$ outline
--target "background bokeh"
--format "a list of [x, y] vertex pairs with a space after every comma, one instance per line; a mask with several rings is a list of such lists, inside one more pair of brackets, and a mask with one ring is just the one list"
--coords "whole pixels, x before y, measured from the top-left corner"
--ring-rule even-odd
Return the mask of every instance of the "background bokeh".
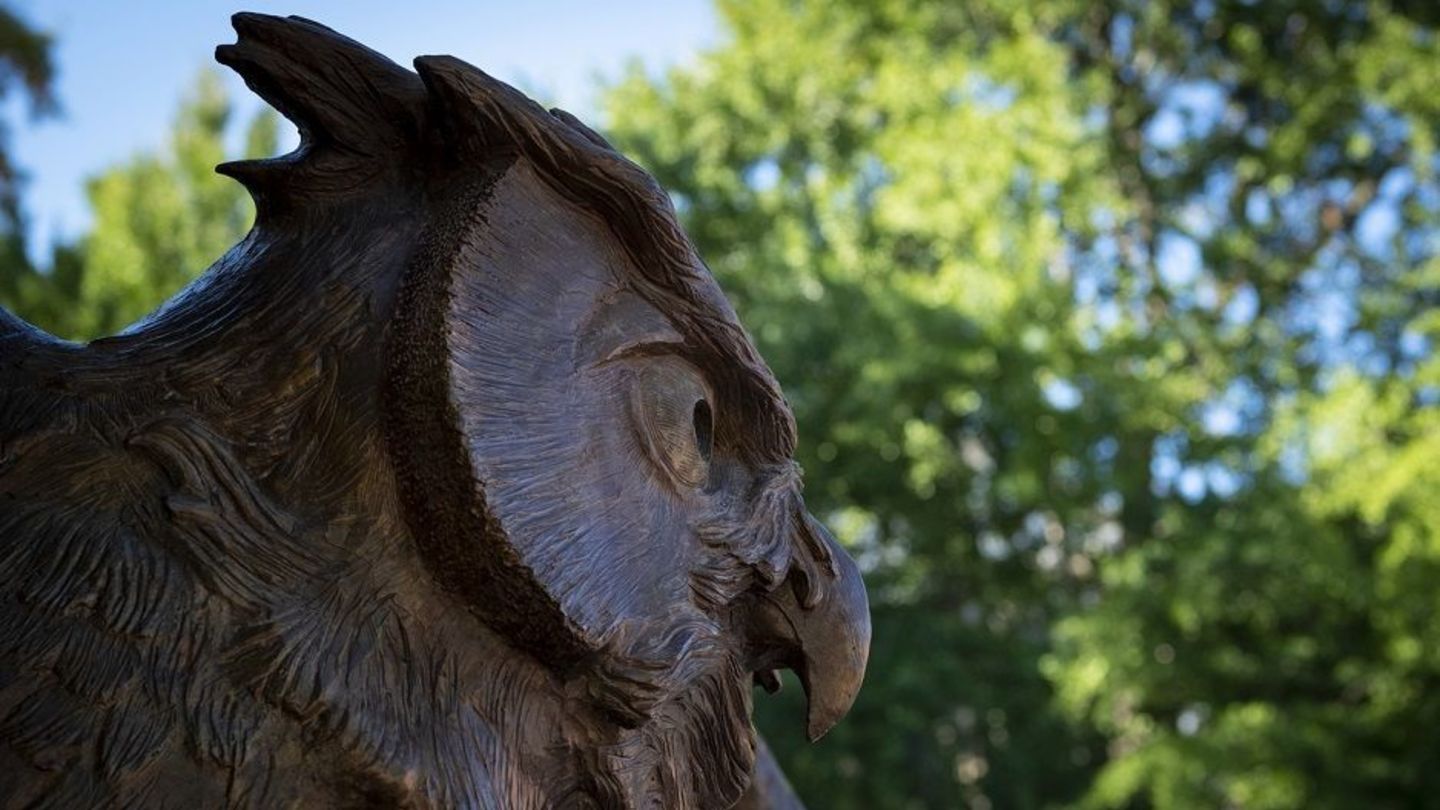
[[[1370, 808], [1435, 806], [1440, 787], [1440, 369], [1433, 347], [1440, 330], [1440, 4], [1317, 0], [719, 0], [718, 6], [534, 4], [296, 3], [293, 11], [331, 24], [397, 59], [447, 50], [583, 113], [660, 179], [790, 395], [800, 426], [810, 500], [862, 562], [875, 606], [875, 644], [868, 681], [851, 716], [816, 746], [802, 742], [798, 688], [761, 701], [758, 721], [802, 796], [815, 808]], [[65, 105], [63, 71], [102, 72], [119, 97], [172, 47], [189, 53], [229, 39], [221, 8], [201, 23], [144, 4], [109, 18], [22, 4], [0, 16], [0, 77], [12, 147], [64, 132], [66, 155], [109, 155], [128, 137], [140, 142], [90, 171], [82, 193], [46, 186], [52, 227], [32, 226], [22, 147], [0, 166], [0, 303], [61, 336], [84, 340], [122, 329], [192, 278], [246, 231], [252, 210], [240, 186], [210, 173], [227, 156], [274, 153], [294, 134], [213, 73], [165, 71], [176, 99], [162, 116], [138, 92], [103, 122], [32, 121]], [[64, 49], [67, 36], [133, 43], [104, 65]]]

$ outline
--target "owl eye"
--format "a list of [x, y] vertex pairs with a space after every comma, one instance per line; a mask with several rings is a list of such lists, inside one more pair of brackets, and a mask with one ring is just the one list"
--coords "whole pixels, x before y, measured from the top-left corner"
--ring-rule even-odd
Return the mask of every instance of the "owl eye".
[[696, 443], [701, 456], [706, 463], [710, 462], [713, 449], [713, 415], [708, 401], [701, 399], [695, 403], [692, 415], [692, 422]]
[[651, 459], [678, 488], [688, 489], [701, 487], [708, 481], [710, 462], [713, 451], [713, 415], [709, 392], [697, 372], [685, 362], [675, 358], [658, 358], [649, 363], [637, 375], [631, 401], [633, 414], [642, 443]]

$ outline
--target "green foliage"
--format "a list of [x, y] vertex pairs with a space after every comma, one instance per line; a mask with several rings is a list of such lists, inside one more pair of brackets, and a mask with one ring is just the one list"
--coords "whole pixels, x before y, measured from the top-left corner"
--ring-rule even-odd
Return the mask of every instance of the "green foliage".
[[[52, 39], [48, 34], [35, 30], [10, 9], [0, 7], [0, 98], [4, 98], [18, 87], [27, 96], [31, 117], [38, 118], [52, 115], [59, 109], [52, 91], [54, 72], [51, 55]], [[0, 150], [0, 223], [16, 249], [19, 245], [19, 227], [20, 222], [19, 193], [23, 175], [11, 162], [4, 150]], [[0, 121], [0, 146], [7, 142], [8, 127]], [[13, 256], [7, 255], [5, 261], [20, 259], [18, 248]]]
[[[86, 188], [94, 219], [91, 232], [77, 245], [59, 248], [49, 271], [27, 269], [10, 277], [4, 303], [37, 325], [62, 337], [83, 340], [111, 334], [150, 312], [243, 237], [253, 218], [253, 206], [245, 190], [232, 180], [216, 174], [213, 167], [227, 159], [224, 140], [232, 114], [221, 80], [213, 71], [205, 71], [183, 102], [163, 155], [140, 155], [91, 179]], [[276, 151], [277, 117], [269, 111], [257, 115], [247, 128], [243, 157], [269, 156]]]
[[1435, 13], [1428, 7], [1312, 3], [968, 2], [722, 2], [731, 38], [697, 62], [656, 77], [636, 68], [607, 94], [611, 136], [659, 176], [789, 392], [798, 415], [811, 495], [866, 566], [876, 611], [873, 669], [852, 716], [813, 749], [797, 735], [798, 696], [761, 703], [760, 722], [803, 795], [822, 807], [1050, 806], [1289, 807], [1416, 804], [1434, 788], [1436, 640], [1430, 622], [1440, 511], [1434, 346], [1439, 190], [1435, 183]]
[[[52, 40], [46, 33], [34, 29], [8, 8], [0, 7], [0, 99], [8, 98], [17, 90], [27, 97], [31, 118], [40, 118], [54, 114], [58, 107], [52, 91], [54, 72], [51, 56]], [[14, 298], [11, 280], [24, 274], [28, 267], [19, 197], [24, 176], [9, 158], [8, 147], [9, 121], [0, 120], [0, 301]]]

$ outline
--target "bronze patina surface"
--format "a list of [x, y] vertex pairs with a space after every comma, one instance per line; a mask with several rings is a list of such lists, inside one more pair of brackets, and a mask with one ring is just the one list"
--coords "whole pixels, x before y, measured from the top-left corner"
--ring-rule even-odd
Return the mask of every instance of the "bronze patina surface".
[[808, 733], [817, 738], [847, 711], [859, 687], [869, 647], [869, 611], [858, 570], [803, 504], [793, 419], [776, 383], [652, 179], [568, 113], [547, 109], [453, 57], [419, 57], [412, 72], [310, 20], [241, 14], [217, 57], [300, 128], [303, 145], [289, 156], [220, 166], [254, 194], [257, 226], [195, 283], [127, 332], [83, 346], [56, 340], [0, 310], [0, 796], [7, 807], [753, 807], [796, 806], [751, 726], [753, 684], [793, 668], [809, 696]]

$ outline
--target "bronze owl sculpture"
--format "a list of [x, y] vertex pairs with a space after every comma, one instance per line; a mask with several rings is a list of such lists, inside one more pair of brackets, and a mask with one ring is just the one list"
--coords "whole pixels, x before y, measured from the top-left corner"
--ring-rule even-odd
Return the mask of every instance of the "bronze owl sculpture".
[[299, 127], [302, 145], [286, 157], [221, 165], [252, 192], [258, 211], [254, 230], [193, 284], [128, 331], [83, 346], [54, 339], [0, 309], [0, 805], [11, 807], [794, 807], [751, 725], [753, 684], [774, 685], [776, 669], [794, 669], [807, 693], [809, 735], [822, 735], [855, 700], [869, 651], [869, 611], [859, 571], [802, 502], [794, 421], [775, 381], [652, 179], [571, 115], [541, 106], [453, 57], [419, 57], [412, 72], [310, 20], [241, 14], [217, 58]]

